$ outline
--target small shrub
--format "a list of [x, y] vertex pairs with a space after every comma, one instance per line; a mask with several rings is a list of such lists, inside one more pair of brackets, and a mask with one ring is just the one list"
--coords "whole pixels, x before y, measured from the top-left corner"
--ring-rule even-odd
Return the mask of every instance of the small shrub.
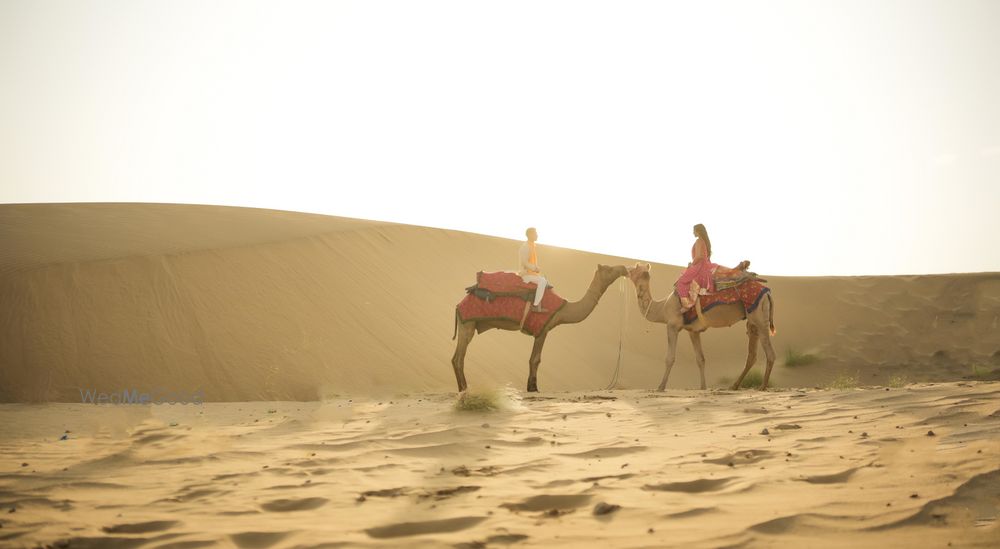
[[740, 386], [741, 389], [755, 388], [760, 386], [763, 381], [763, 377], [761, 373], [755, 368], [748, 372], [741, 383]]
[[500, 408], [501, 395], [496, 391], [486, 391], [474, 393], [463, 392], [455, 402], [454, 409], [458, 411], [469, 412], [486, 412], [496, 410]]
[[971, 367], [972, 371], [971, 374], [971, 378], [977, 380], [995, 380], [1000, 379], [1000, 368], [994, 369], [992, 370], [987, 366], [979, 364], [972, 364]]
[[895, 375], [890, 378], [888, 382], [888, 386], [894, 388], [899, 388], [903, 387], [908, 384], [908, 379], [903, 375]]
[[789, 347], [786, 351], [785, 363], [784, 361], [785, 367], [792, 367], [803, 366], [815, 363], [820, 359], [817, 355], [809, 353], [800, 353]]
[[850, 389], [858, 387], [859, 373], [852, 376], [845, 373], [841, 373], [833, 380], [828, 384], [827, 388], [832, 389]]

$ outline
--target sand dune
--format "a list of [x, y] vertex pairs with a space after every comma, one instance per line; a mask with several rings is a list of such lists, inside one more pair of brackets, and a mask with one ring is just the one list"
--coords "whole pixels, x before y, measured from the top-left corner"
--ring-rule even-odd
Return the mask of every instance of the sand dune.
[[[0, 401], [81, 401], [80, 391], [158, 390], [176, 393], [202, 391], [206, 400], [308, 400], [339, 394], [452, 389], [453, 309], [480, 270], [512, 269], [517, 246], [514, 241], [454, 231], [278, 211], [208, 206], [153, 204], [38, 204], [0, 205], [0, 298], [4, 304], [0, 325]], [[1000, 273], [937, 276], [769, 278], [775, 297], [778, 353], [790, 350], [818, 355], [819, 362], [791, 369], [779, 364], [772, 379], [780, 386], [819, 386], [846, 372], [864, 384], [885, 384], [890, 377], [916, 381], [990, 377], [1000, 363]], [[587, 390], [607, 386], [618, 360], [620, 333], [623, 340], [621, 387], [651, 388], [659, 382], [665, 350], [664, 327], [640, 320], [632, 287], [622, 280], [611, 287], [586, 323], [558, 328], [548, 340], [539, 376], [541, 390]], [[523, 389], [532, 339], [515, 333], [488, 332], [474, 339], [465, 369], [473, 389], [508, 384]], [[572, 300], [582, 296], [597, 264], [632, 264], [636, 260], [541, 246], [546, 270], [560, 295]], [[743, 325], [709, 331], [704, 337], [710, 385], [720, 386], [737, 375], [746, 355]], [[689, 344], [683, 337], [669, 387], [694, 388], [699, 384]], [[679, 268], [654, 264], [652, 286], [656, 298], [665, 296]], [[753, 265], [766, 277], [767, 265]]]
[[[472, 391], [497, 390], [502, 407], [491, 412], [458, 412], [451, 363], [454, 308], [479, 270], [512, 269], [518, 242], [455, 231], [266, 210], [163, 204], [0, 205], [0, 545], [79, 547], [607, 547], [934, 546], [995, 547], [1000, 535], [1000, 384], [987, 380], [1000, 378], [1000, 274], [795, 278], [767, 276], [767, 265], [753, 265], [773, 287], [779, 358], [769, 392], [688, 391], [699, 383], [690, 347], [683, 338], [667, 393], [652, 392], [662, 375], [666, 328], [639, 318], [634, 289], [623, 279], [612, 286], [587, 322], [559, 328], [549, 336], [539, 374], [540, 393], [523, 393], [532, 339], [516, 333], [488, 332], [475, 337], [465, 368]], [[543, 265], [559, 293], [571, 300], [582, 296], [598, 264], [632, 264], [637, 260], [542, 246]], [[722, 386], [739, 373], [747, 350], [743, 325], [703, 335], [711, 385]], [[86, 394], [123, 392], [204, 404], [85, 404]], [[663, 298], [680, 268], [653, 265], [653, 296]], [[603, 391], [622, 357], [617, 390]]]
[[770, 546], [945, 547], [993, 547], [1000, 536], [1000, 383], [954, 382], [885, 390], [789, 390], [777, 392], [624, 391], [505, 397], [503, 409], [492, 412], [455, 412], [451, 393], [431, 393], [390, 399], [340, 398], [319, 402], [213, 403], [197, 406], [108, 407], [74, 404], [0, 405], [5, 434], [0, 445], [0, 541], [7, 546], [68, 542], [70, 547], [194, 547], [214, 545], [242, 547], [468, 547], [497, 546], [548, 547], [766, 547]]

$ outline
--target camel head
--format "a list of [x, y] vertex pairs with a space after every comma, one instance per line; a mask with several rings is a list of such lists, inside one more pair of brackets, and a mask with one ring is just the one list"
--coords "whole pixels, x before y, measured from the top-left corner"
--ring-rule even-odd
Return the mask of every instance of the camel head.
[[609, 285], [620, 277], [629, 275], [628, 270], [624, 265], [613, 266], [603, 265], [598, 265], [598, 269], [595, 277], [603, 283], [606, 283], [605, 286]]
[[646, 279], [648, 280], [650, 276], [649, 271], [652, 266], [648, 263], [641, 265], [640, 263], [636, 263], [634, 267], [627, 270], [627, 274], [634, 284], [638, 284], [641, 280]]

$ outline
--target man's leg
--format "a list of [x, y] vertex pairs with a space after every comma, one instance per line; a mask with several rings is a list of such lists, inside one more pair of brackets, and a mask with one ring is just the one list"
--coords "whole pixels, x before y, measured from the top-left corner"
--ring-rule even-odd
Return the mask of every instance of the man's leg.
[[547, 281], [544, 277], [537, 275], [527, 275], [521, 278], [526, 282], [537, 284], [533, 305], [537, 308], [539, 307], [543, 297], [547, 285]]
[[544, 277], [538, 276], [537, 286], [534, 299], [533, 305], [537, 307], [540, 305], [547, 285], [547, 281]]

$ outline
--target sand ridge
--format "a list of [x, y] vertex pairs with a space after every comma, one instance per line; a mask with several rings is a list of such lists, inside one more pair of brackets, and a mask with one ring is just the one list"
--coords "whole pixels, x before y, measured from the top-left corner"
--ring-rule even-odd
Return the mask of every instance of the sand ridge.
[[[994, 547], [1000, 536], [1000, 407], [1000, 296], [1000, 273], [877, 277], [774, 277], [758, 264], [774, 295], [777, 352], [772, 391], [688, 391], [699, 384], [690, 344], [682, 336], [667, 393], [652, 392], [663, 372], [666, 327], [640, 319], [634, 290], [624, 278], [612, 284], [589, 319], [548, 335], [538, 378], [541, 393], [523, 393], [532, 339], [516, 333], [487, 332], [474, 337], [465, 369], [472, 391], [500, 391], [503, 407], [490, 413], [458, 412], [452, 368], [454, 309], [478, 271], [512, 269], [518, 242], [457, 231], [266, 210], [166, 204], [0, 204], [0, 545], [91, 547], [618, 547], [925, 546]], [[564, 298], [582, 297], [598, 264], [631, 265], [637, 260], [545, 246], [539, 248], [547, 275]], [[745, 326], [741, 324], [703, 334], [709, 386], [725, 387], [743, 368], [746, 350]], [[85, 404], [86, 394], [126, 392], [201, 404]], [[680, 267], [652, 265], [653, 298], [665, 298]], [[603, 391], [621, 358], [617, 390]]]
[[0, 419], [9, 432], [0, 444], [0, 534], [5, 545], [20, 546], [70, 541], [70, 547], [107, 546], [193, 547], [205, 544], [240, 547], [395, 546], [651, 547], [655, 546], [738, 547], [855, 545], [861, 547], [935, 546], [990, 547], [998, 537], [1000, 506], [1000, 384], [955, 382], [885, 389], [753, 391], [611, 391], [522, 396], [509, 391], [504, 409], [488, 413], [455, 411], [451, 393], [415, 393], [384, 400], [339, 398], [321, 402], [256, 402], [134, 408], [56, 404], [0, 406]]
[[[518, 242], [455, 231], [270, 210], [170, 204], [36, 204], [0, 206], [0, 302], [0, 402], [46, 401], [81, 402], [80, 390], [203, 391], [206, 401], [311, 400], [334, 394], [449, 390], [456, 386], [450, 362], [453, 350], [454, 308], [479, 271], [512, 269]], [[853, 375], [862, 384], [883, 384], [893, 377], [912, 382], [1000, 376], [1000, 274], [876, 277], [774, 277], [755, 264], [772, 286], [778, 335], [774, 341], [779, 358], [772, 380], [780, 386], [824, 386], [840, 375]], [[622, 347], [622, 388], [653, 388], [662, 376], [666, 328], [641, 320], [633, 288], [623, 279], [613, 284], [585, 323], [557, 328], [547, 340], [538, 377], [541, 390], [590, 390], [608, 385]], [[532, 339], [519, 334], [492, 331], [475, 337], [467, 356], [466, 373], [472, 389], [525, 384]], [[539, 248], [546, 272], [560, 294], [573, 301], [583, 295], [598, 264], [634, 264], [636, 260], [546, 246]], [[709, 386], [721, 387], [738, 375], [747, 355], [744, 324], [706, 332], [703, 337]], [[689, 342], [682, 336], [669, 388], [695, 388], [699, 382]], [[651, 284], [654, 297], [665, 298], [680, 267], [655, 264]], [[796, 368], [782, 366], [788, 350], [818, 355], [817, 363]]]

